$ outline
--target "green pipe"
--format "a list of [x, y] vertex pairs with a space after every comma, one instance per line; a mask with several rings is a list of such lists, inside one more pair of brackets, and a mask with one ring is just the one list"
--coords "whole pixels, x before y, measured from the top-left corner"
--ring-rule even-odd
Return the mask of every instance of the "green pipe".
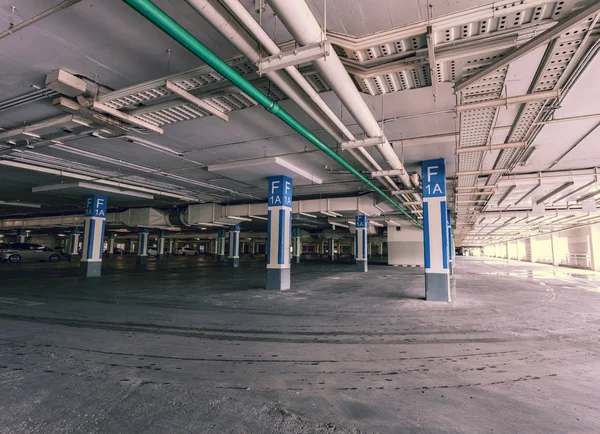
[[396, 202], [372, 182], [358, 171], [349, 163], [325, 144], [275, 102], [271, 100], [201, 43], [193, 36], [149, 0], [122, 0], [174, 39], [257, 102], [267, 110], [276, 116], [322, 151], [349, 171], [356, 177], [379, 194], [421, 228], [423, 226], [409, 214]]

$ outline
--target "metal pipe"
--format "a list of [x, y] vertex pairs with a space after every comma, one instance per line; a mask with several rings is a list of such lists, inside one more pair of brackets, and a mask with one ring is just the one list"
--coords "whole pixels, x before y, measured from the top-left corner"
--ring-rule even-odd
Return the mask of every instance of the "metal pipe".
[[358, 171], [348, 162], [325, 144], [276, 103], [270, 99], [219, 58], [149, 0], [122, 0], [159, 28], [178, 42], [253, 99], [271, 113], [276, 116], [335, 161], [348, 170], [356, 177], [379, 194], [418, 226], [423, 226], [409, 214], [397, 203], [377, 186]]
[[[247, 30], [240, 27], [217, 1], [201, 0], [185, 0], [191, 7], [211, 25], [231, 42], [246, 58], [255, 63], [259, 62], [261, 57], [255, 39], [269, 52], [274, 55], [281, 52], [279, 47], [238, 1], [222, 1]], [[264, 74], [279, 87], [328, 133], [339, 143], [344, 141], [337, 131], [331, 128], [330, 121], [350, 140], [356, 140], [349, 130], [333, 112], [297, 69], [292, 66], [285, 69], [289, 76], [281, 71], [275, 71]], [[350, 153], [361, 165], [368, 169], [380, 170], [381, 168], [377, 162], [365, 149], [358, 151], [363, 155], [358, 155], [356, 151]], [[388, 177], [384, 180], [390, 189], [395, 190], [399, 189], [392, 179]], [[315, 104], [323, 113], [314, 111], [311, 102]], [[299, 91], [298, 85], [304, 94]], [[325, 114], [327, 120], [321, 115]]]
[[82, 0], [64, 0], [59, 4], [35, 16], [28, 19], [17, 25], [11, 27], [7, 30], [1, 33], [0, 34], [0, 39], [1, 39], [14, 33], [46, 17], [69, 7], [75, 4], [80, 2]]
[[[332, 89], [368, 137], [379, 137], [383, 133], [380, 126], [362, 98], [336, 52], [332, 51], [328, 57], [315, 60], [314, 63], [317, 69], [328, 82]], [[304, 0], [272, 0], [268, 2], [288, 30], [298, 43], [302, 45], [307, 45], [321, 42], [323, 35], [321, 27]], [[413, 185], [408, 174], [394, 150], [386, 138], [385, 143], [375, 146], [392, 169], [403, 170], [403, 174], [398, 177], [407, 188], [412, 188]]]

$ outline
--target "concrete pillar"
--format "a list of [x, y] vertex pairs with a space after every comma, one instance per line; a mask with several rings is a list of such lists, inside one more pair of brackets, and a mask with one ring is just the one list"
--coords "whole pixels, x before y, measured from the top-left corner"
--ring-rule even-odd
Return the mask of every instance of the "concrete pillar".
[[101, 273], [103, 246], [105, 227], [105, 223], [107, 208], [107, 197], [99, 195], [91, 195], [86, 197], [86, 202], [84, 224], [84, 229], [83, 248], [80, 269], [81, 275], [88, 277], [99, 277]]
[[591, 269], [594, 271], [600, 271], [600, 225], [596, 224], [589, 227], [590, 234], [589, 235], [589, 249], [591, 256]]
[[70, 241], [69, 250], [67, 254], [67, 258], [68, 262], [75, 261], [79, 258], [79, 245], [81, 233], [79, 227], [74, 227], [70, 235]]
[[446, 218], [447, 225], [449, 248], [448, 262], [449, 274], [451, 276], [453, 275], [454, 255], [453, 233], [451, 223], [451, 214], [450, 210], [447, 210], [447, 220]]
[[136, 250], [135, 241], [136, 240], [132, 239], [129, 242], [129, 253], [131, 254], [135, 253]]
[[291, 288], [290, 263], [290, 247], [292, 231], [291, 225], [292, 219], [292, 179], [286, 176], [271, 176], [268, 181], [268, 212], [267, 251], [267, 289], [286, 290]]
[[329, 238], [329, 259], [332, 261], [336, 260], [335, 259], [335, 241], [332, 237], [330, 240]]
[[558, 234], [554, 233], [549, 234], [551, 237], [552, 263], [555, 267], [560, 265], [560, 255], [558, 254], [557, 243], [556, 238], [558, 238]]
[[217, 234], [217, 249], [216, 253], [218, 261], [222, 262], [226, 262], [225, 249], [225, 230], [221, 229], [220, 229]]
[[320, 253], [321, 257], [324, 257], [325, 253], [325, 240], [322, 240], [321, 243], [320, 249]]
[[148, 252], [149, 232], [149, 228], [140, 228], [138, 235], [137, 261], [138, 264], [144, 264], [148, 262]]
[[169, 255], [173, 255], [174, 249], [174, 241], [173, 239], [169, 239], [168, 242], [168, 247], [167, 251]]
[[369, 259], [372, 255], [372, 243], [370, 242], [368, 242], [367, 247], [367, 253]]
[[165, 232], [163, 231], [159, 231], [157, 242], [157, 259], [161, 259], [165, 257]]
[[300, 263], [300, 261], [302, 250], [301, 232], [300, 228], [296, 227], [292, 229], [292, 248], [293, 256], [295, 260], [296, 263]]
[[378, 247], [378, 253], [381, 258], [383, 255], [383, 241], [380, 241]]
[[18, 234], [18, 243], [25, 243], [26, 241], [27, 233], [25, 229], [19, 229]]
[[250, 256], [253, 257], [256, 253], [256, 242], [254, 238], [251, 240], [250, 247]]
[[370, 247], [370, 243], [368, 243], [367, 236], [368, 219], [366, 215], [362, 214], [355, 216], [355, 225], [356, 229], [354, 242], [355, 248], [355, 258], [356, 260], [355, 271], [360, 272], [368, 272], [368, 247]]
[[240, 246], [240, 223], [230, 227], [229, 236], [229, 264], [234, 268], [239, 268]]
[[116, 234], [115, 233], [111, 233], [109, 236], [107, 244], [107, 257], [109, 257], [113, 254], [115, 243]]
[[441, 158], [433, 160], [422, 161], [423, 197], [424, 225], [423, 233], [424, 243], [425, 280], [426, 300], [451, 302], [449, 270], [448, 268], [449, 248], [447, 222], [445, 160]]

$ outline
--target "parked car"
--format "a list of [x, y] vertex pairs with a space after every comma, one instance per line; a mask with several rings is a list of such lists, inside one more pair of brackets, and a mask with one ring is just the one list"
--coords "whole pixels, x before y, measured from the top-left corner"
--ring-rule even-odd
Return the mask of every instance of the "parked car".
[[31, 260], [57, 262], [60, 258], [59, 253], [52, 249], [38, 244], [14, 243], [8, 248], [0, 251], [0, 261], [5, 262], [16, 263], [25, 260]]
[[175, 255], [180, 256], [199, 256], [200, 253], [196, 250], [192, 248], [188, 247], [180, 247], [182, 248], [178, 248], [175, 252]]
[[117, 247], [113, 249], [113, 254], [116, 255], [124, 255], [125, 253], [123, 249]]
[[153, 246], [148, 248], [147, 253], [150, 256], [157, 256], [158, 254], [158, 250], [156, 246]]

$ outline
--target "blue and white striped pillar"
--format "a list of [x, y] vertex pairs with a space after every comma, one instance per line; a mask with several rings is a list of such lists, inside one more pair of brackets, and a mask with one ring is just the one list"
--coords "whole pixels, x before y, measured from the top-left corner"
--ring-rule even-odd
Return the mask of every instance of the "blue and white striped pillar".
[[295, 259], [295, 263], [300, 263], [302, 248], [301, 233], [301, 229], [295, 226], [292, 230], [292, 254]]
[[329, 238], [329, 254], [328, 252], [329, 258], [332, 261], [336, 260], [335, 259], [335, 241], [332, 237], [330, 240]]
[[165, 232], [163, 231], [159, 231], [158, 235], [157, 244], [157, 259], [161, 259], [165, 257]]
[[355, 225], [356, 229], [355, 236], [355, 258], [356, 260], [355, 271], [360, 272], [368, 272], [368, 246], [367, 235], [368, 219], [366, 215], [355, 215]]
[[26, 243], [27, 233], [25, 229], [20, 229], [18, 232], [18, 243]]
[[140, 228], [138, 235], [137, 261], [138, 264], [144, 264], [148, 262], [149, 232], [149, 228]]
[[135, 253], [136, 249], [135, 248], [135, 241], [136, 240], [132, 239], [129, 242], [129, 249], [128, 253], [131, 254]]
[[266, 251], [267, 257], [267, 289], [286, 290], [291, 288], [290, 265], [290, 249], [292, 229], [291, 225], [292, 219], [292, 179], [286, 176], [271, 176], [268, 181], [268, 226]]
[[111, 233], [109, 236], [108, 242], [107, 245], [107, 257], [109, 257], [113, 254], [115, 243], [116, 234], [115, 233]]
[[454, 258], [454, 243], [452, 225], [451, 214], [450, 210], [447, 210], [447, 218], [448, 238], [448, 242], [449, 256], [448, 254], [449, 262], [449, 272], [450, 276], [453, 276]]
[[241, 228], [239, 223], [234, 226], [230, 226], [229, 237], [229, 255], [228, 257], [229, 261], [229, 265], [235, 268], [239, 268], [240, 248], [240, 232]]
[[81, 233], [79, 227], [74, 227], [70, 235], [69, 247], [69, 251], [67, 257], [67, 259], [69, 262], [77, 259], [79, 255], [79, 245]]
[[86, 277], [97, 277], [101, 275], [101, 270], [105, 228], [105, 224], [107, 209], [107, 197], [100, 195], [91, 195], [86, 197], [86, 202], [84, 222], [84, 233], [82, 255], [80, 266], [82, 275]]
[[174, 241], [173, 239], [169, 239], [168, 244], [168, 249], [167, 251], [169, 255], [171, 255], [173, 254], [174, 246]]
[[449, 247], [447, 217], [445, 159], [439, 159], [422, 161], [423, 197], [424, 225], [424, 251], [426, 300], [451, 302], [449, 270]]
[[226, 261], [225, 250], [225, 230], [222, 229], [218, 231], [217, 236], [217, 250], [216, 252], [218, 261], [222, 262]]

